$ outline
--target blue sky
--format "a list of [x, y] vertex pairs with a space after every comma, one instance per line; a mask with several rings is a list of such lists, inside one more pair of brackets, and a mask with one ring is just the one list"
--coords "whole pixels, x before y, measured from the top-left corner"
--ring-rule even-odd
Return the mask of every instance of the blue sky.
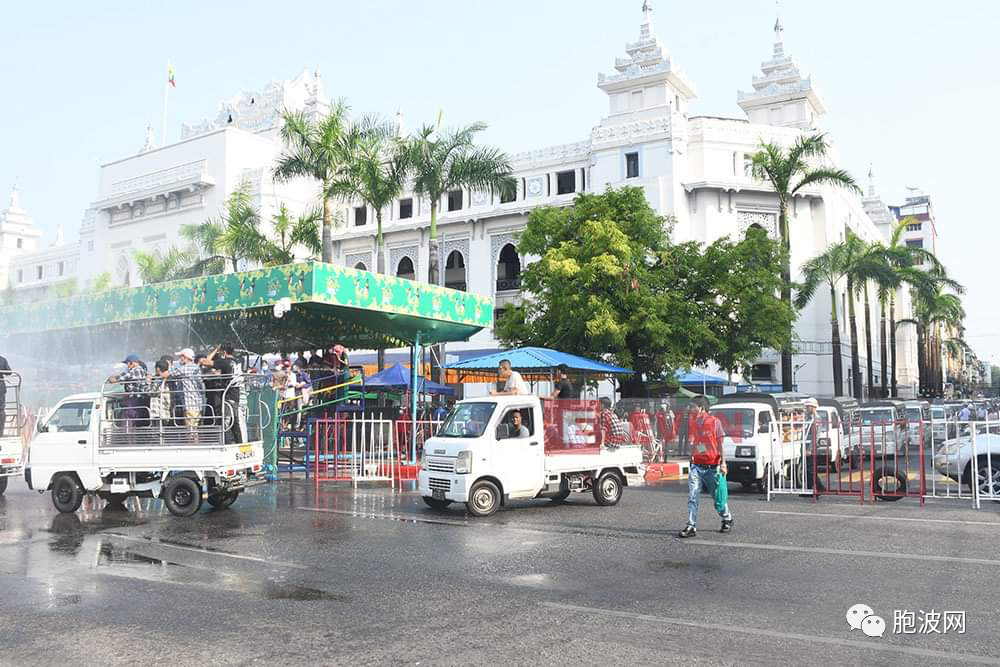
[[[1, 127], [0, 202], [17, 177], [23, 204], [51, 239], [58, 224], [74, 239], [83, 210], [96, 194], [97, 164], [132, 153], [142, 145], [147, 122], [159, 132], [166, 61], [174, 62], [178, 86], [170, 98], [168, 138], [178, 139], [180, 123], [215, 117], [218, 102], [243, 88], [259, 88], [269, 80], [291, 78], [305, 66], [321, 68], [329, 96], [346, 98], [356, 111], [392, 114], [400, 107], [409, 126], [433, 119], [442, 108], [447, 122], [488, 121], [487, 141], [512, 151], [584, 139], [606, 111], [606, 97], [595, 87], [597, 71], [608, 71], [627, 40], [637, 38], [642, 0], [511, 0], [500, 2], [381, 0], [377, 2], [185, 2], [17, 3], [4, 6], [4, 38], [0, 42]], [[862, 182], [873, 163], [879, 191], [889, 203], [902, 200], [907, 185], [918, 186], [933, 197], [941, 233], [939, 255], [967, 287], [968, 337], [982, 357], [1000, 364], [1000, 318], [995, 271], [1000, 226], [988, 221], [996, 206], [991, 196], [1000, 146], [992, 127], [1000, 101], [999, 3], [983, 0], [783, 1], [781, 8], [786, 50], [813, 79], [830, 112], [823, 125], [831, 132], [845, 166]], [[653, 0], [656, 33], [699, 90], [691, 113], [742, 116], [735, 99], [771, 52], [775, 6], [772, 0], [677, 2]]]

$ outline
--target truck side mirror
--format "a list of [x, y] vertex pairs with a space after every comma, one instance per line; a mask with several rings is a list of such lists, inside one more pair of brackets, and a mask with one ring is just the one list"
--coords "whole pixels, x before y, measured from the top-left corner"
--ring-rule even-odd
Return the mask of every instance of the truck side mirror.
[[42, 433], [46, 432], [48, 431], [48, 427], [47, 423], [43, 421], [39, 421], [37, 427], [37, 432]]
[[506, 439], [510, 438], [510, 425], [505, 423], [497, 426], [496, 431], [496, 439], [499, 440]]

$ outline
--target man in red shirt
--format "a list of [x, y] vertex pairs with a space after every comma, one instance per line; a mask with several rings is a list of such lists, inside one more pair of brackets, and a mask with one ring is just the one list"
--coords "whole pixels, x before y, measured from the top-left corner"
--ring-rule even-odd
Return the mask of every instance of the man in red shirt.
[[[727, 470], [722, 451], [724, 432], [720, 421], [708, 413], [708, 400], [703, 396], [698, 396], [691, 401], [691, 405], [696, 411], [692, 421], [690, 437], [692, 449], [689, 478], [688, 519], [687, 525], [678, 535], [682, 538], [695, 537], [699, 505], [699, 497], [703, 486], [714, 497], [719, 473], [726, 474]], [[728, 533], [731, 529], [733, 521], [728, 504], [720, 514], [722, 521], [720, 532]]]

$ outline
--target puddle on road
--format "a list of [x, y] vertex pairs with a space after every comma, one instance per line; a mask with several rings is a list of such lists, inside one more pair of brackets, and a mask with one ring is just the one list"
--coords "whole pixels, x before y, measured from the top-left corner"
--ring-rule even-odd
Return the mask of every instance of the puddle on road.
[[685, 569], [690, 567], [690, 563], [683, 561], [657, 560], [650, 561], [647, 561], [646, 568], [652, 572], [662, 572]]
[[324, 600], [331, 600], [341, 602], [346, 602], [350, 600], [350, 596], [292, 584], [270, 580], [266, 580], [261, 588], [260, 593], [264, 598], [272, 600], [315, 601]]

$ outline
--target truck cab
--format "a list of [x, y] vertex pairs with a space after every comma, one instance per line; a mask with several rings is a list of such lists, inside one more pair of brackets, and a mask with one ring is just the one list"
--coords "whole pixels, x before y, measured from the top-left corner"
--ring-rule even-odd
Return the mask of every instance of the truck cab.
[[723, 396], [708, 412], [721, 420], [725, 435], [723, 442], [723, 455], [727, 464], [729, 481], [738, 482], [747, 488], [755, 486], [762, 493], [766, 491], [768, 475], [785, 474], [796, 457], [800, 456], [806, 395], [795, 393], [771, 394], [751, 392], [740, 392]]
[[563, 501], [573, 492], [592, 491], [599, 505], [612, 505], [618, 502], [625, 486], [641, 484], [642, 449], [633, 445], [606, 447], [601, 443], [597, 417], [597, 403], [593, 401], [540, 399], [534, 395], [487, 397], [462, 401], [456, 404], [435, 436], [425, 442], [418, 479], [418, 489], [426, 504], [435, 509], [442, 509], [454, 502], [464, 502], [470, 514], [484, 516], [491, 514], [510, 499], [550, 498]]
[[852, 446], [864, 456], [873, 452], [876, 457], [891, 456], [905, 453], [909, 442], [909, 434], [905, 421], [905, 409], [903, 401], [893, 400], [880, 400], [863, 403], [858, 408], [858, 418], [852, 426]]
[[817, 467], [835, 471], [840, 469], [841, 464], [847, 457], [849, 453], [848, 441], [850, 432], [850, 426], [855, 419], [859, 405], [856, 399], [848, 397], [818, 398], [817, 419], [817, 447], [816, 451]]

